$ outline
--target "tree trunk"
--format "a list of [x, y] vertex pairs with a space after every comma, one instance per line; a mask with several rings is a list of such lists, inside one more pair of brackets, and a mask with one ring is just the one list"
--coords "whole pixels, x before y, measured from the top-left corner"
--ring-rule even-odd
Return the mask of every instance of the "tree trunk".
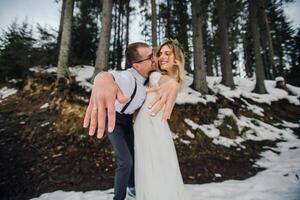
[[97, 53], [96, 64], [93, 78], [94, 77], [100, 72], [108, 68], [108, 59], [109, 53], [110, 35], [111, 31], [112, 15], [112, 1], [110, 0], [103, 0], [103, 5], [102, 12], [103, 12], [101, 24], [101, 29], [99, 43]]
[[208, 90], [206, 78], [206, 68], [204, 60], [204, 54], [203, 43], [202, 32], [203, 18], [203, 14], [200, 9], [199, 9], [201, 5], [201, 1], [197, 0], [192, 0], [192, 19], [193, 33], [194, 61], [194, 81], [193, 85], [196, 90], [200, 92], [205, 94], [208, 93]]
[[267, 78], [274, 79], [274, 75], [276, 72], [275, 70], [274, 53], [272, 38], [270, 31], [270, 29], [268, 19], [265, 10], [265, 0], [259, 0], [258, 2], [257, 0], [258, 8], [258, 17], [263, 20], [260, 20], [261, 23], [260, 23], [262, 31], [262, 42], [265, 43], [264, 48], [265, 48], [268, 66], [264, 66], [268, 68], [268, 71], [269, 77]]
[[231, 88], [232, 89], [235, 87], [234, 84], [232, 72], [232, 67], [230, 59], [229, 49], [228, 34], [228, 29], [226, 11], [225, 13], [226, 7], [226, 1], [228, 0], [217, 0], [218, 20], [218, 29], [219, 35], [220, 51], [221, 61], [222, 79], [221, 83]]
[[172, 0], [167, 0], [167, 7], [168, 9], [166, 11], [166, 25], [165, 36], [166, 38], [170, 38], [171, 36], [171, 32], [172, 32], [171, 28], [171, 24], [170, 20], [171, 16], [171, 3], [170, 1]]
[[65, 5], [65, 10], [63, 10], [64, 14], [63, 24], [61, 41], [60, 46], [58, 62], [57, 71], [57, 79], [56, 86], [61, 89], [63, 89], [68, 82], [69, 75], [68, 64], [69, 54], [70, 50], [71, 36], [72, 23], [73, 13], [74, 1], [72, 0], [66, 0]]
[[250, 44], [251, 40], [251, 30], [248, 30], [243, 37], [243, 43], [244, 55], [245, 65], [245, 69], [247, 77], [252, 77], [253, 75], [253, 70], [252, 53], [251, 55], [252, 51]]
[[117, 13], [118, 13], [117, 10], [117, 5], [119, 4], [115, 3], [114, 2], [113, 8], [114, 12], [113, 17], [113, 34], [114, 32], [113, 39], [113, 51], [111, 53], [111, 67], [112, 69], [116, 69], [116, 59], [117, 61], [116, 53], [115, 49], [117, 48], [117, 34], [118, 30], [117, 29], [117, 24], [120, 23], [116, 20], [118, 20]]
[[122, 54], [122, 46], [121, 48], [122, 43], [122, 39], [123, 39], [121, 35], [122, 35], [121, 32], [123, 31], [122, 26], [123, 22], [122, 18], [123, 20], [122, 13], [122, 6], [124, 6], [120, 3], [119, 2], [118, 13], [118, 22], [120, 22], [116, 25], [118, 25], [117, 38], [117, 49], [114, 49], [115, 53], [116, 51], [116, 56], [117, 60], [116, 67], [117, 70], [121, 70]]
[[254, 92], [261, 94], [267, 93], [264, 83], [265, 77], [265, 75], [262, 60], [260, 52], [260, 35], [259, 30], [257, 24], [258, 24], [257, 17], [257, 9], [256, 0], [249, 0], [249, 4], [251, 25], [252, 35], [254, 42], [255, 61], [256, 65], [256, 83], [255, 87]]
[[152, 35], [152, 46], [153, 48], [157, 47], [157, 19], [156, 4], [155, 0], [151, 0], [151, 7], [152, 13], [151, 17]]
[[65, 12], [66, 0], [63, 0], [62, 2], [62, 6], [60, 20], [59, 28], [58, 32], [57, 43], [57, 57], [59, 54], [59, 50], [61, 42], [62, 32], [63, 28], [64, 12]]
[[129, 43], [129, 32], [130, 18], [130, 14], [131, 10], [130, 5], [130, 1], [128, 0], [126, 3], [126, 33], [125, 42], [125, 46], [127, 47]]

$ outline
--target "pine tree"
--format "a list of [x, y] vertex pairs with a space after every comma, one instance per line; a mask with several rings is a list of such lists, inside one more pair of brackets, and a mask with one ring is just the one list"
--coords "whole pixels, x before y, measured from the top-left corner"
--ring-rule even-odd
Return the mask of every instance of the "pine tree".
[[253, 40], [251, 30], [251, 23], [250, 14], [248, 14], [248, 16], [246, 24], [244, 28], [243, 40], [244, 58], [245, 66], [245, 70], [247, 77], [251, 77], [253, 76], [254, 62], [254, 53], [253, 48], [254, 50], [253, 44]]
[[203, 43], [205, 54], [206, 67], [207, 75], [209, 76], [213, 76], [213, 64], [214, 54], [213, 37], [214, 33], [212, 29], [213, 24], [211, 23], [212, 19], [212, 8], [213, 2], [208, 0], [203, 0], [201, 4], [201, 6], [203, 14], [203, 26], [202, 30], [203, 34]]
[[[130, 29], [129, 28], [130, 24], [129, 21], [130, 13], [132, 12], [133, 8], [129, 6], [130, 1], [128, 0], [118, 0], [113, 4], [112, 25], [112, 47], [110, 51], [109, 58], [109, 66], [113, 69], [121, 70], [123, 66], [122, 67], [122, 62], [124, 59], [124, 50], [128, 44], [129, 40], [129, 33]], [[125, 68], [129, 67], [126, 63]]]
[[100, 72], [106, 69], [107, 69], [109, 55], [110, 35], [111, 31], [112, 13], [112, 1], [110, 0], [103, 0], [102, 18], [101, 25], [101, 29], [99, 42], [98, 47], [94, 73], [93, 77], [94, 77]]
[[251, 30], [254, 43], [255, 60], [256, 68], [256, 84], [254, 90], [254, 92], [261, 94], [267, 93], [264, 83], [265, 77], [263, 65], [261, 56], [260, 51], [261, 46], [260, 43], [260, 34], [258, 25], [257, 12], [257, 4], [255, 0], [249, 0], [249, 9], [251, 24]]
[[263, 54], [262, 54], [264, 62], [264, 67], [267, 80], [268, 79], [273, 79], [274, 77], [275, 66], [274, 59], [274, 51], [272, 38], [270, 30], [269, 21], [269, 20], [266, 14], [266, 0], [262, 0], [257, 2], [258, 6], [258, 18], [262, 20], [259, 20], [259, 24], [261, 32], [261, 42], [263, 50]]
[[151, 28], [152, 26], [151, 30], [152, 34], [151, 33], [152, 37], [152, 46], [153, 48], [157, 47], [157, 19], [156, 5], [156, 1], [155, 0], [151, 0]]
[[94, 65], [96, 57], [97, 44], [98, 38], [98, 28], [97, 23], [99, 12], [100, 12], [98, 6], [88, 1], [81, 0], [76, 3], [76, 7], [78, 8], [78, 11], [74, 17], [73, 23], [72, 38], [71, 46], [72, 52], [70, 62], [71, 60], [71, 64], [76, 65], [81, 64]]
[[300, 87], [300, 49], [300, 27], [299, 29], [298, 27], [297, 32], [293, 38], [293, 48], [294, 50], [291, 55], [291, 62], [292, 66], [289, 70], [288, 74], [286, 78], [287, 82], [296, 86]]
[[9, 26], [7, 31], [3, 31], [2, 35], [0, 38], [0, 79], [8, 81], [11, 78], [23, 78], [26, 76], [28, 69], [32, 65], [33, 61], [33, 47], [36, 41], [32, 36], [32, 30], [29, 26], [27, 22], [25, 21], [20, 25], [15, 21]]
[[232, 72], [232, 68], [231, 61], [229, 53], [229, 49], [228, 30], [228, 25], [226, 12], [227, 2], [229, 0], [217, 0], [218, 20], [218, 29], [219, 37], [220, 49], [221, 61], [222, 79], [221, 83], [233, 89], [235, 87], [234, 84]]
[[194, 53], [193, 51], [194, 59], [194, 81], [193, 85], [196, 90], [200, 92], [205, 94], [208, 93], [208, 88], [206, 78], [206, 68], [204, 60], [203, 38], [202, 31], [204, 16], [204, 11], [198, 8], [201, 8], [201, 3], [203, 3], [203, 1], [196, 0], [192, 0], [192, 5], [193, 35], [193, 43]]
[[63, 10], [64, 14], [63, 26], [62, 31], [62, 35], [60, 45], [59, 55], [57, 69], [57, 78], [56, 85], [60, 90], [64, 90], [63, 89], [68, 82], [69, 75], [68, 64], [70, 51], [71, 33], [72, 25], [73, 13], [74, 1], [72, 0], [65, 0], [65, 10]]
[[292, 64], [289, 62], [291, 61], [290, 54], [293, 50], [293, 40], [294, 30], [291, 25], [291, 23], [284, 14], [283, 6], [287, 3], [292, 2], [288, 0], [267, 0], [266, 6], [268, 19], [270, 20], [270, 30], [273, 41], [274, 53], [274, 58], [275, 56], [274, 63], [275, 63], [274, 76], [284, 76], [287, 71], [287, 66]]
[[39, 65], [45, 65], [49, 66], [54, 65], [57, 63], [57, 53], [56, 55], [57, 47], [57, 35], [54, 31], [56, 30], [50, 30], [38, 24], [37, 27], [37, 31], [39, 36], [33, 49], [33, 64], [34, 66]]

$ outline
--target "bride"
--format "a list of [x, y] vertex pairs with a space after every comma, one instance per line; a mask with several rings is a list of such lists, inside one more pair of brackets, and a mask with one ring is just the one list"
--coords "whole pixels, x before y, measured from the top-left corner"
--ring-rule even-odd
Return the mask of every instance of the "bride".
[[[161, 121], [162, 117], [162, 112], [158, 113], [155, 117], [149, 115], [151, 112], [147, 106], [154, 97], [156, 93], [148, 93], [145, 102], [140, 110], [134, 123], [135, 153], [135, 174], [136, 196], [136, 200], [186, 200], [185, 196], [184, 185], [180, 170], [176, 152], [171, 133], [168, 123]], [[159, 71], [153, 72], [150, 76], [149, 82], [152, 87], [157, 87], [165, 81], [165, 75], [175, 79], [181, 84], [184, 82], [184, 66], [185, 60], [183, 52], [177, 43], [171, 40], [164, 43], [159, 47], [157, 55], [158, 59], [158, 65]]]

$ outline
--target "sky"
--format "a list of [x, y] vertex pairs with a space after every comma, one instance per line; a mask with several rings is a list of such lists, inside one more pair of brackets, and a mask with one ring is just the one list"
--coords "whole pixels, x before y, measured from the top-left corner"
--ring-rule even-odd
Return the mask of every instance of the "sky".
[[43, 26], [47, 25], [52, 27], [58, 29], [58, 24], [59, 24], [61, 4], [55, 3], [55, 0], [25, 0], [27, 1], [21, 0], [0, 0], [0, 27], [5, 29], [9, 25], [16, 19], [17, 19], [19, 23], [23, 21], [27, 18], [28, 23], [35, 25], [39, 23]]
[[[44, 27], [49, 26], [58, 30], [58, 26], [60, 17], [61, 3], [57, 3], [53, 0], [0, 0], [0, 29], [6, 29], [16, 18], [19, 23], [23, 21], [27, 18], [28, 23], [34, 25], [33, 28], [38, 23]], [[287, 15], [293, 22], [294, 27], [300, 27], [300, 16], [299, 12], [300, 8], [300, 0], [296, 0], [295, 3], [289, 4], [285, 9]], [[140, 29], [139, 24], [136, 19], [141, 19], [137, 16], [132, 16], [131, 19], [133, 23], [131, 32], [130, 36], [130, 43], [134, 40], [142, 40], [142, 37], [140, 33]], [[136, 36], [139, 35], [139, 37]]]

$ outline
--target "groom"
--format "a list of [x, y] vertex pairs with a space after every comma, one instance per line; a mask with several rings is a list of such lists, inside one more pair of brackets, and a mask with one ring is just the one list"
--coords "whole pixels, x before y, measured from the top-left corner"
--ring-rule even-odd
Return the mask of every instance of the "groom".
[[[127, 62], [133, 67], [125, 71], [120, 71], [104, 72], [99, 74], [95, 77], [93, 89], [88, 108], [87, 107], [84, 123], [85, 129], [90, 123], [89, 135], [93, 136], [98, 125], [98, 132], [97, 137], [102, 139], [104, 130], [109, 133], [107, 135], [113, 147], [117, 160], [117, 168], [115, 173], [114, 188], [114, 200], [124, 200], [126, 196], [126, 187], [130, 188], [128, 194], [135, 195], [134, 186], [134, 139], [132, 115], [143, 103], [146, 96], [146, 88], [145, 83], [150, 73], [155, 70], [155, 59], [151, 48], [146, 43], [138, 42], [129, 45], [126, 50], [126, 56]], [[157, 95], [148, 107], [153, 108], [153, 116], [165, 105], [164, 116], [165, 120], [169, 118], [174, 104], [179, 86], [177, 82], [171, 79], [159, 88], [149, 90], [156, 91]], [[106, 111], [107, 109], [108, 118], [106, 118]]]

